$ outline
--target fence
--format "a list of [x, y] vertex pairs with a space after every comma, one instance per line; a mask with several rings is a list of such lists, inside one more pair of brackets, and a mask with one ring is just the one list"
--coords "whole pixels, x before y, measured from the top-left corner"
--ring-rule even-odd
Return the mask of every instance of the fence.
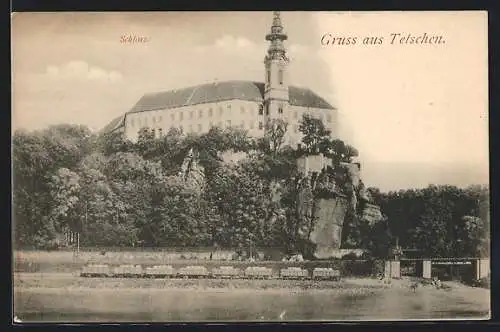
[[455, 257], [451, 258], [426, 258], [404, 259], [399, 260], [400, 266], [396, 274], [403, 276], [430, 278], [436, 277], [442, 280], [461, 280], [463, 281], [480, 279], [489, 275], [490, 271], [490, 263], [489, 258], [460, 258]]

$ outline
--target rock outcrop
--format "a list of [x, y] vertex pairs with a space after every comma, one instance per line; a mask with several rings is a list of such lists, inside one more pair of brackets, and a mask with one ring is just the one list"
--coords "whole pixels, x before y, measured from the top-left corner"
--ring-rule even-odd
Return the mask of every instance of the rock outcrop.
[[316, 202], [315, 215], [317, 219], [315, 228], [311, 234], [310, 239], [312, 241], [317, 245], [315, 254], [316, 258], [329, 258], [334, 250], [340, 249], [345, 216], [348, 208], [348, 202], [345, 196], [337, 195], [336, 197], [328, 199], [318, 199]]
[[310, 240], [316, 244], [315, 258], [326, 258], [331, 257], [332, 253], [340, 249], [342, 245], [343, 232], [346, 216], [349, 211], [356, 212], [361, 210], [360, 217], [363, 220], [372, 224], [382, 220], [382, 215], [379, 207], [375, 205], [364, 188], [360, 175], [360, 163], [342, 163], [334, 166], [332, 160], [321, 154], [300, 157], [297, 161], [298, 171], [305, 175], [306, 181], [311, 181], [314, 198], [314, 209], [315, 227], [310, 236]]
[[186, 185], [186, 188], [191, 191], [198, 193], [200, 193], [204, 190], [205, 186], [205, 179], [204, 168], [199, 164], [198, 157], [198, 152], [191, 148], [184, 160], [179, 175]]

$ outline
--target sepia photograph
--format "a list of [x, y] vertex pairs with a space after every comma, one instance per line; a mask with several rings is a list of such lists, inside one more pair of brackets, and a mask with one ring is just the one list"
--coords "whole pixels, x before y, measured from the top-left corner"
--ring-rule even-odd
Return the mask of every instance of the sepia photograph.
[[24, 12], [11, 15], [12, 103], [12, 323], [22, 323], [339, 322], [431, 320], [490, 320], [490, 208], [488, 110], [488, 16], [486, 11], [313, 12], [303, 11], [174, 12]]

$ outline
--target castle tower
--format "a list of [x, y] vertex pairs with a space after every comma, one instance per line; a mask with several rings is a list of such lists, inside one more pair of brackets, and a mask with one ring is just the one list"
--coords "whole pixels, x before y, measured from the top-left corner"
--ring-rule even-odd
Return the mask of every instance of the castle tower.
[[265, 120], [282, 117], [289, 105], [289, 98], [287, 70], [289, 60], [286, 55], [286, 51], [283, 42], [288, 38], [284, 31], [281, 21], [280, 12], [275, 11], [270, 33], [266, 34], [266, 40], [270, 42], [268, 50], [264, 60], [266, 73], [264, 97], [264, 110]]

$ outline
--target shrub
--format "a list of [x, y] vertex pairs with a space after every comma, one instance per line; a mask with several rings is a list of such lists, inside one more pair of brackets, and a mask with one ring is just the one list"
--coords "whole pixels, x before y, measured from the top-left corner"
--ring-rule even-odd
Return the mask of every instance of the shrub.
[[342, 256], [342, 260], [356, 260], [360, 258], [353, 252], [351, 252]]
[[491, 279], [490, 275], [487, 276], [482, 278], [478, 280], [474, 280], [471, 286], [478, 287], [489, 289], [491, 288]]

